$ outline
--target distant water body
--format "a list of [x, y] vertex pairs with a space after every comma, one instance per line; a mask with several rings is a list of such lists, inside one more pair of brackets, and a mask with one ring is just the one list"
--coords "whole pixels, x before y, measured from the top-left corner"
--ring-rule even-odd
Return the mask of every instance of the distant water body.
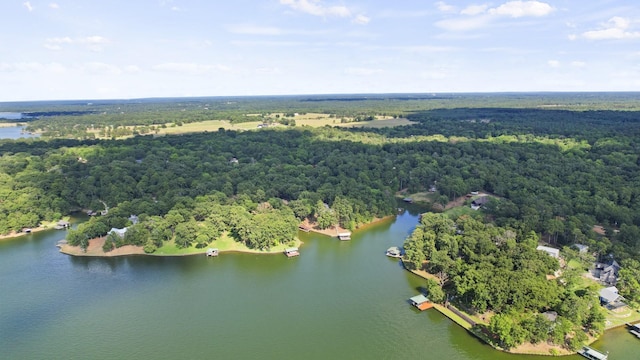
[[[38, 137], [38, 134], [33, 134], [24, 132], [24, 126], [13, 126], [3, 127], [0, 122], [0, 139], [12, 139], [27, 138]], [[0, 120], [13, 120], [17, 121], [26, 118], [22, 113], [12, 112], [0, 112]]]

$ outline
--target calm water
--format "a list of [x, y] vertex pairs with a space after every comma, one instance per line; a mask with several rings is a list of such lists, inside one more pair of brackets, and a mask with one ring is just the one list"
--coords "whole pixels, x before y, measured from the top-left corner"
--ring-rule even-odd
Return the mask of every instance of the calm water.
[[[36, 134], [23, 133], [24, 126], [18, 126], [4, 127], [0, 126], [0, 139], [13, 139], [34, 137], [38, 137], [40, 135]], [[18, 120], [23, 119], [23, 113], [5, 112], [0, 112], [0, 120], [4, 119], [7, 120]]]
[[[7, 359], [199, 359], [209, 358], [232, 359], [358, 359], [549, 359], [545, 357], [515, 356], [496, 351], [481, 343], [434, 310], [419, 313], [405, 302], [424, 281], [401, 269], [398, 262], [383, 256], [387, 247], [400, 245], [417, 223], [417, 213], [407, 213], [354, 234], [352, 241], [347, 242], [312, 234], [301, 234], [304, 244], [299, 258], [288, 259], [282, 255], [221, 254], [217, 259], [201, 256], [166, 258], [155, 257], [95, 258], [74, 258], [58, 253], [55, 243], [65, 235], [63, 231], [32, 234], [23, 238], [0, 242], [0, 358]], [[610, 359], [634, 359], [640, 342], [624, 331], [615, 331], [594, 346], [611, 352]]]

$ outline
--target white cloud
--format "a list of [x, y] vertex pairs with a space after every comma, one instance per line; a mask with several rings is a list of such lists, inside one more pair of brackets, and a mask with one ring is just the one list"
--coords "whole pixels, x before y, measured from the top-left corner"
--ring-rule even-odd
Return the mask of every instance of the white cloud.
[[495, 8], [490, 9], [489, 13], [497, 15], [507, 16], [515, 18], [532, 16], [533, 17], [538, 17], [545, 16], [553, 12], [554, 8], [550, 5], [546, 3], [537, 1], [521, 1], [511, 1], [503, 4]]
[[28, 62], [19, 62], [17, 63], [0, 63], [0, 72], [15, 72], [38, 73], [45, 73], [56, 74], [63, 73], [67, 70], [64, 66], [58, 63], [50, 63]]
[[489, 5], [483, 4], [481, 5], [471, 5], [463, 9], [460, 13], [464, 15], [468, 15], [472, 16], [477, 15], [484, 13], [487, 9]]
[[435, 4], [438, 10], [442, 12], [448, 12], [446, 13], [456, 12], [457, 10], [455, 6], [444, 3], [446, 2], [440, 1]]
[[370, 76], [376, 74], [381, 73], [384, 71], [382, 69], [374, 68], [352, 67], [350, 67], [345, 69], [344, 73], [349, 75], [366, 76]]
[[546, 63], [551, 67], [556, 68], [560, 67], [561, 64], [560, 63], [558, 60], [550, 60]]
[[295, 10], [312, 15], [319, 16], [326, 16], [351, 17], [351, 11], [347, 7], [339, 5], [331, 6], [324, 6], [320, 0], [280, 0], [280, 4], [288, 6]]
[[591, 40], [598, 40], [621, 39], [635, 39], [640, 38], [640, 32], [636, 31], [629, 31], [629, 27], [631, 26], [631, 20], [617, 16], [612, 18], [606, 23], [601, 26], [601, 29], [584, 32], [581, 37]]
[[485, 16], [467, 17], [447, 19], [442, 20], [435, 23], [436, 26], [444, 29], [450, 31], [465, 31], [472, 30], [484, 27], [490, 23], [492, 17], [484, 15]]
[[355, 15], [351, 9], [343, 5], [325, 5], [322, 0], [280, 0], [280, 5], [285, 5], [296, 11], [316, 16], [325, 17], [331, 17], [352, 18], [353, 23], [361, 25], [365, 25], [370, 22], [370, 18], [362, 14]]
[[364, 25], [368, 24], [370, 22], [370, 18], [361, 14], [353, 18], [352, 22], [357, 24]]
[[60, 8], [59, 4], [55, 3], [50, 3], [49, 6], [49, 8], [56, 10]]
[[50, 50], [58, 51], [63, 49], [63, 45], [70, 45], [74, 44], [86, 46], [88, 50], [95, 51], [102, 51], [104, 45], [111, 43], [108, 39], [101, 36], [87, 36], [89, 37], [77, 38], [73, 39], [69, 37], [63, 37], [47, 38], [45, 41], [44, 47]]
[[179, 73], [191, 75], [200, 75], [215, 72], [226, 72], [230, 70], [230, 68], [226, 66], [218, 64], [208, 64], [186, 63], [164, 63], [153, 66], [152, 69], [158, 71]]
[[586, 66], [586, 62], [580, 61], [572, 61], [571, 64], [572, 67], [581, 68]]
[[30, 2], [31, 1], [27, 1], [23, 3], [23, 6], [30, 12], [34, 10], [35, 9]]
[[267, 27], [259, 26], [248, 24], [239, 24], [233, 25], [227, 27], [228, 31], [232, 33], [240, 34], [257, 35], [265, 35], [269, 36], [282, 35], [285, 33], [282, 29], [275, 27]]
[[99, 62], [91, 62], [87, 63], [83, 66], [83, 70], [89, 73], [94, 74], [120, 75], [124, 71], [117, 66], [105, 63]]

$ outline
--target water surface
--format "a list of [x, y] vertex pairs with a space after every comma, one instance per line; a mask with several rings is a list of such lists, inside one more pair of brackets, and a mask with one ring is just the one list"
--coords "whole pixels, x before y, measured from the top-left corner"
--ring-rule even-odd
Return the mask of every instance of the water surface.
[[[22, 238], [0, 242], [0, 351], [3, 359], [210, 359], [298, 359], [549, 359], [545, 357], [516, 356], [492, 350], [433, 309], [419, 313], [405, 301], [415, 295], [423, 280], [403, 270], [397, 261], [383, 256], [389, 246], [399, 246], [417, 223], [417, 213], [406, 212], [396, 218], [355, 233], [351, 241], [344, 242], [314, 234], [299, 233], [303, 241], [300, 257], [289, 259], [282, 255], [221, 254], [217, 259], [203, 256], [177, 257], [74, 258], [58, 253], [55, 243], [64, 236], [64, 231], [52, 231], [27, 235]], [[624, 331], [608, 333], [596, 346], [611, 351], [610, 359], [632, 359], [640, 342]]]

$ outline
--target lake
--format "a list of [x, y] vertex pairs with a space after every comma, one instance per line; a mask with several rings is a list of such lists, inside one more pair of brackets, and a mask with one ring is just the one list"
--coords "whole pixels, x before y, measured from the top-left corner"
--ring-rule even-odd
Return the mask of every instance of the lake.
[[[23, 133], [24, 126], [2, 126], [6, 124], [0, 123], [0, 139], [14, 139], [36, 137], [40, 136], [38, 134]], [[14, 120], [18, 121], [24, 118], [23, 113], [9, 112], [0, 112], [0, 120]]]
[[[60, 254], [54, 244], [64, 237], [65, 231], [46, 231], [0, 242], [0, 351], [3, 359], [66, 359], [71, 358], [122, 359], [286, 359], [290, 358], [321, 359], [545, 359], [549, 357], [519, 356], [499, 352], [482, 343], [433, 309], [420, 313], [406, 302], [425, 281], [402, 269], [398, 262], [383, 255], [389, 246], [400, 246], [418, 222], [418, 211], [410, 209], [397, 217], [354, 233], [351, 242], [309, 233], [299, 233], [304, 243], [299, 257], [289, 259], [282, 255], [221, 254], [216, 259], [204, 256], [170, 257], [75, 258]], [[612, 360], [634, 358], [640, 342], [623, 329], [608, 333], [594, 347], [610, 351]], [[581, 359], [577, 355], [565, 359]]]

